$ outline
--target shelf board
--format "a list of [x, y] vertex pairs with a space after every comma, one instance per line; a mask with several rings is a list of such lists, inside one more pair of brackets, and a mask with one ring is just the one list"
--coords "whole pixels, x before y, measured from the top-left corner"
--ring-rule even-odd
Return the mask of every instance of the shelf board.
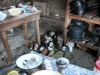
[[83, 43], [80, 41], [70, 40], [67, 36], [67, 40], [81, 45], [94, 50], [97, 51], [98, 51], [99, 47], [95, 46], [85, 45], [87, 44]]
[[[82, 20], [83, 21], [92, 23], [96, 24], [100, 24], [100, 17], [95, 16], [91, 18], [90, 19], [89, 15], [85, 15], [81, 16], [82, 15], [77, 15], [69, 14], [69, 18], [72, 19]], [[84, 18], [84, 16], [85, 16], [85, 17]], [[86, 18], [86, 16], [87, 16], [87, 17]]]

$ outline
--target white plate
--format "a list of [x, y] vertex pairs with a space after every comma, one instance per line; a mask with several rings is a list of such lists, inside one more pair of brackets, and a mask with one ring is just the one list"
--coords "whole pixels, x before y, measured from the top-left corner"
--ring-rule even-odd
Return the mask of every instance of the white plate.
[[42, 71], [38, 71], [32, 74], [33, 75], [61, 75], [59, 72], [47, 70], [40, 70]]
[[[42, 57], [38, 55], [34, 54], [24, 54], [26, 55], [22, 55], [22, 56], [18, 58], [16, 62], [17, 66], [23, 69], [32, 69], [38, 67], [40, 64], [41, 66], [42, 61]], [[31, 60], [32, 57], [35, 57], [36, 59], [36, 61], [29, 62], [27, 65], [23, 65], [23, 61], [28, 60], [28, 61]]]

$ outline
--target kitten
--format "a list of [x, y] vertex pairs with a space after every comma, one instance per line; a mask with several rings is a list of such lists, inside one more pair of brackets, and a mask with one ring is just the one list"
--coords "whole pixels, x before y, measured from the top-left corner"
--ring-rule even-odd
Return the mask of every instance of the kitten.
[[80, 50], [87, 51], [88, 48], [84, 46], [77, 44], [77, 46]]
[[43, 48], [45, 49], [41, 52], [41, 54], [46, 55], [48, 53], [48, 49], [47, 48]]

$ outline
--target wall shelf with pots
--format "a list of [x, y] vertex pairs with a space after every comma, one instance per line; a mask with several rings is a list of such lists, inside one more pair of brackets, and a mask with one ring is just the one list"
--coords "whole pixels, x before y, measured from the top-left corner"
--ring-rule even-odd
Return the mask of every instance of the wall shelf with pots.
[[70, 13], [70, 5], [69, 5], [71, 0], [67, 0], [66, 11], [66, 15], [64, 29], [64, 43], [65, 45], [66, 41], [71, 41], [81, 45], [87, 47], [96, 51], [98, 51], [97, 57], [100, 56], [100, 48], [96, 46], [93, 46], [87, 45], [84, 43], [80, 41], [76, 41], [72, 40], [67, 37], [67, 32], [68, 30], [67, 29], [70, 24], [71, 19], [74, 19], [84, 21], [90, 23], [96, 24], [100, 25], [100, 17], [99, 17], [95, 15], [89, 14], [87, 13], [83, 15], [75, 15]]

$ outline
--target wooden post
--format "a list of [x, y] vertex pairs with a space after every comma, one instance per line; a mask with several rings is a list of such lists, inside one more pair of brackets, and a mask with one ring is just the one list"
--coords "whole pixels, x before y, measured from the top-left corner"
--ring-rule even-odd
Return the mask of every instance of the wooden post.
[[36, 33], [37, 42], [40, 46], [40, 35], [39, 26], [39, 22], [37, 18], [36, 21], [35, 25]]
[[6, 31], [2, 31], [1, 33], [3, 41], [3, 42], [5, 49], [6, 54], [8, 59], [10, 62], [11, 63], [13, 59], [13, 58], [10, 48], [8, 41], [7, 36], [5, 32]]
[[23, 24], [24, 36], [25, 40], [28, 40], [28, 33], [27, 24], [25, 24], [27, 23]]
[[67, 34], [67, 28], [69, 24], [69, 4], [70, 0], [67, 0], [67, 6], [66, 4], [67, 9], [66, 7], [66, 12], [65, 23], [63, 27], [64, 31], [63, 35], [65, 36], [63, 36], [64, 40], [64, 45], [66, 42], [67, 36], [66, 38]]

